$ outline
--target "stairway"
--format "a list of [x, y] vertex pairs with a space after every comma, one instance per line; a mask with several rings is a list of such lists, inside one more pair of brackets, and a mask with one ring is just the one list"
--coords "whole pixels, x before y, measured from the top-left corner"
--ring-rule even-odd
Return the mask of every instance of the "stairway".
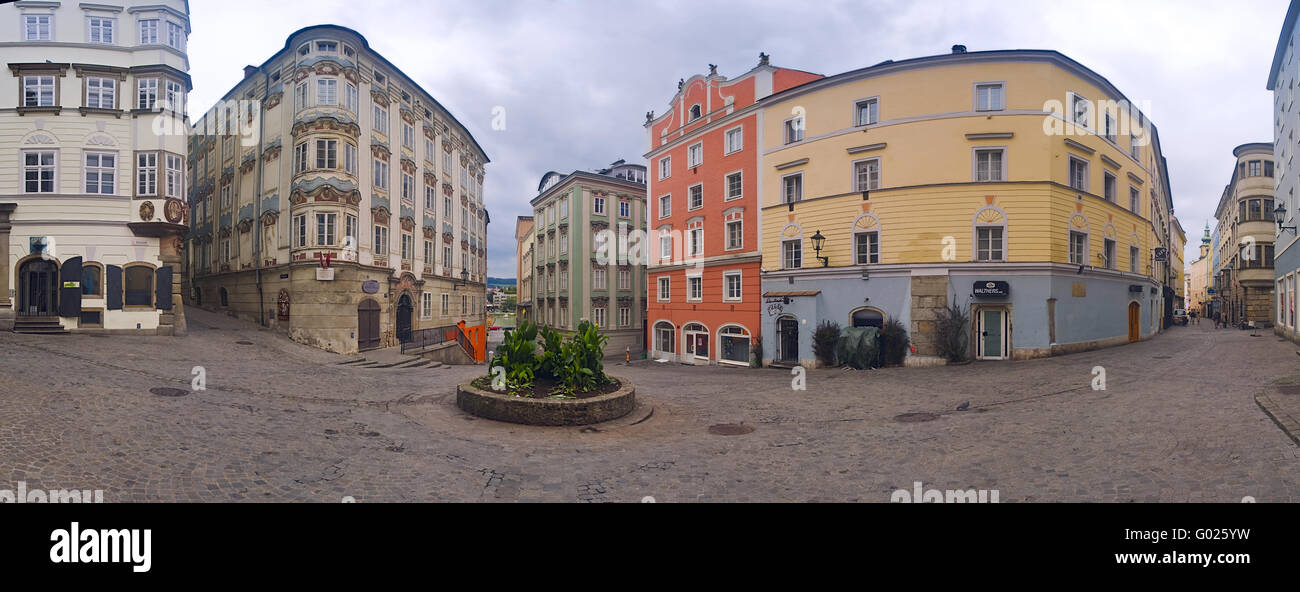
[[398, 360], [373, 360], [365, 358], [357, 358], [336, 363], [337, 365], [355, 368], [391, 368], [395, 369], [408, 368], [418, 368], [425, 367], [430, 369], [434, 368], [443, 367], [442, 363], [424, 358], [413, 357], [408, 359]]
[[13, 332], [17, 333], [34, 334], [67, 334], [70, 333], [61, 326], [57, 317], [47, 317], [19, 316], [15, 318]]

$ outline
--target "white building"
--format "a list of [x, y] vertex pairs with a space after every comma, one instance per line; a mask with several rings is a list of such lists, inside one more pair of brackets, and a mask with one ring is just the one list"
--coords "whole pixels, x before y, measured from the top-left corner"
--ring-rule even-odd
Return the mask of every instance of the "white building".
[[1300, 0], [1291, 0], [1277, 44], [1270, 71], [1267, 87], [1274, 94], [1274, 133], [1273, 154], [1276, 165], [1273, 195], [1275, 204], [1274, 219], [1279, 223], [1274, 243], [1275, 250], [1274, 263], [1275, 333], [1300, 342], [1297, 326], [1295, 304], [1297, 275], [1300, 271], [1300, 247], [1297, 243], [1296, 225], [1300, 220], [1297, 210], [1300, 206], [1297, 195], [1300, 173], [1293, 160], [1300, 148], [1300, 130], [1297, 124], [1300, 107], [1295, 101], [1295, 88], [1300, 78], [1300, 62], [1297, 58], [1296, 46], [1300, 31], [1297, 27], [1297, 18], [1300, 14]]
[[186, 231], [185, 180], [186, 143], [185, 98], [191, 87], [185, 43], [190, 29], [187, 1], [169, 0], [82, 2], [24, 0], [0, 6], [0, 46], [7, 68], [0, 80], [0, 134], [4, 139], [0, 155], [0, 329], [31, 332], [91, 331], [169, 334], [184, 332], [184, 317], [179, 298], [181, 237]]

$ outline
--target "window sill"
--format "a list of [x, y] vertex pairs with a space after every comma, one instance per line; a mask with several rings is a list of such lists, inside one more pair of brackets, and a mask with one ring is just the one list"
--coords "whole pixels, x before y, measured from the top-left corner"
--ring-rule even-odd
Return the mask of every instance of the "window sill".
[[85, 107], [79, 107], [78, 110], [83, 117], [89, 114], [107, 115], [111, 115], [119, 119], [125, 112], [124, 110], [116, 109]]
[[62, 110], [62, 106], [23, 106], [16, 108], [16, 111], [20, 116], [30, 114], [52, 114], [56, 115], [60, 114]]

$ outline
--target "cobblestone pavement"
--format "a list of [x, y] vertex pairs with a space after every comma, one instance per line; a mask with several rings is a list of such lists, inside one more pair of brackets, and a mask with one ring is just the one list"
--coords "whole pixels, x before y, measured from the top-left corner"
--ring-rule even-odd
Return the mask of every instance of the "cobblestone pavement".
[[[638, 385], [639, 408], [625, 419], [587, 428], [534, 428], [474, 419], [454, 407], [454, 385], [484, 372], [483, 366], [403, 369], [349, 368], [336, 363], [351, 357], [317, 351], [229, 317], [190, 310], [190, 335], [180, 338], [82, 335], [40, 336], [0, 333], [0, 488], [103, 489], [105, 501], [341, 501], [503, 501], [636, 502], [649, 495], [661, 502], [718, 501], [889, 501], [891, 492], [922, 481], [926, 489], [995, 489], [1007, 501], [1225, 501], [1300, 501], [1300, 450], [1257, 406], [1252, 398], [1274, 379], [1296, 372], [1295, 346], [1272, 336], [1200, 326], [1178, 327], [1144, 343], [1043, 360], [978, 363], [957, 367], [810, 371], [806, 391], [793, 391], [789, 371], [680, 366], [643, 362], [606, 368]], [[742, 422], [757, 429], [738, 436], [713, 435], [709, 425]], [[206, 369], [207, 391], [188, 392], [195, 365]], [[934, 413], [937, 420], [907, 423], [894, 419], [903, 413]], [[1107, 389], [1092, 390], [1093, 367], [1105, 368]], [[186, 396], [151, 395], [154, 386], [185, 389]]]

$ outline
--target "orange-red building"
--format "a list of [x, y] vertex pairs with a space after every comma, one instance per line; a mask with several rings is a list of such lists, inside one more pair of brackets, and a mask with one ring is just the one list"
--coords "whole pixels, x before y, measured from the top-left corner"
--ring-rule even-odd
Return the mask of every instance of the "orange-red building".
[[729, 363], [748, 365], [758, 332], [762, 302], [760, 287], [760, 187], [761, 113], [754, 103], [766, 96], [823, 77], [818, 74], [771, 66], [766, 54], [760, 54], [759, 65], [733, 80], [719, 75], [711, 64], [709, 73], [681, 80], [667, 112], [657, 117], [648, 114], [646, 125], [648, 144], [647, 200], [649, 204], [647, 256], [649, 260], [647, 349], [650, 357], [698, 364]]

